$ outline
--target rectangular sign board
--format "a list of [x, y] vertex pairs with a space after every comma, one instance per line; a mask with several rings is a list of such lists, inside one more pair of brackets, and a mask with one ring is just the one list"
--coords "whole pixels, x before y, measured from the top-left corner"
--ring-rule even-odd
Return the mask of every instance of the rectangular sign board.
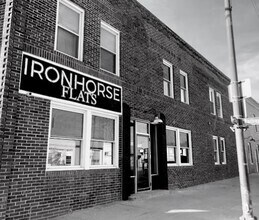
[[122, 112], [122, 88], [119, 86], [83, 73], [45, 59], [24, 52], [23, 54], [21, 71], [20, 88], [20, 92], [30, 93], [43, 96], [47, 98], [50, 97], [74, 102], [85, 105], [120, 113]]

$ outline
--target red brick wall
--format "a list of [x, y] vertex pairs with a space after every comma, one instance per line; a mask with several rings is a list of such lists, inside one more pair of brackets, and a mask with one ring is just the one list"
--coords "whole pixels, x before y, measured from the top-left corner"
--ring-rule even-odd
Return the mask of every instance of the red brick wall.
[[[46, 171], [46, 163], [50, 104], [48, 100], [18, 94], [22, 51], [31, 53], [119, 85], [123, 85], [123, 99], [131, 108], [132, 117], [150, 120], [154, 117], [153, 110], [165, 114], [167, 125], [192, 130], [193, 156], [194, 165], [190, 167], [168, 167], [169, 188], [188, 186], [229, 177], [236, 175], [236, 159], [233, 135], [229, 129], [231, 109], [227, 96], [227, 85], [229, 80], [197, 53], [134, 0], [91, 0], [87, 1], [73, 0], [85, 10], [84, 49], [83, 61], [78, 61], [54, 51], [56, 8], [56, 1], [47, 0], [29, 1], [15, 1], [15, 7], [7, 77], [5, 95], [5, 130], [0, 173], [5, 185], [4, 198], [7, 203], [7, 208], [1, 212], [6, 214], [6, 219], [44, 219], [64, 214], [72, 210], [80, 209], [121, 199], [121, 169], [66, 171]], [[99, 71], [100, 29], [100, 19], [110, 24], [121, 32], [120, 47], [120, 77], [115, 76]], [[163, 96], [163, 83], [162, 58], [175, 65], [174, 85], [175, 99]], [[225, 136], [227, 152], [227, 165], [215, 167], [213, 158], [212, 135]], [[209, 85], [222, 93], [224, 119], [220, 119], [211, 115], [209, 109]], [[180, 103], [179, 68], [188, 72], [190, 105]], [[122, 125], [120, 122], [120, 156], [119, 167], [122, 167]]]

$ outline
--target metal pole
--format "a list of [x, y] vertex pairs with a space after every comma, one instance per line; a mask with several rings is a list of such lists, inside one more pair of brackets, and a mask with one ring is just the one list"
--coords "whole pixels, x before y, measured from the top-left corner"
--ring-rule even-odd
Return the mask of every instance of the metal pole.
[[242, 207], [243, 214], [240, 218], [240, 220], [253, 220], [257, 219], [253, 215], [252, 203], [250, 195], [250, 189], [248, 173], [244, 150], [245, 145], [244, 144], [244, 139], [243, 128], [244, 128], [242, 120], [238, 120], [243, 117], [243, 99], [241, 95], [240, 87], [238, 85], [238, 80], [236, 60], [235, 51], [234, 39], [232, 21], [232, 15], [231, 13], [232, 9], [231, 5], [230, 0], [225, 0], [225, 14], [227, 34], [228, 42], [228, 46], [230, 62], [231, 70], [230, 68], [231, 76], [231, 83], [233, 95], [233, 115], [237, 120], [237, 124], [234, 125], [235, 131], [236, 144], [237, 152], [238, 164], [240, 184]]

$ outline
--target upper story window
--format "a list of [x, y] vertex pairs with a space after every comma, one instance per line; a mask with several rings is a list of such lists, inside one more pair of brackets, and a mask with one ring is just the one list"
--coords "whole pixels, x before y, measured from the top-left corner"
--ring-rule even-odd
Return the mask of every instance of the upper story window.
[[217, 136], [213, 136], [213, 142], [214, 156], [214, 162], [216, 165], [220, 164], [219, 151], [219, 147], [218, 138]]
[[99, 168], [114, 168], [118, 167], [118, 116], [94, 111], [65, 104], [59, 104], [53, 103], [51, 109], [50, 132], [48, 150], [47, 169], [50, 170], [82, 169]]
[[84, 10], [79, 7], [73, 3], [67, 0], [59, 0], [58, 3], [57, 17], [56, 28], [55, 49], [63, 53], [78, 59], [82, 61], [83, 53], [83, 40], [84, 18]]
[[173, 98], [174, 97], [173, 90], [173, 68], [172, 64], [168, 62], [165, 60], [163, 60], [163, 81], [164, 91], [164, 95], [168, 96]]
[[252, 163], [253, 165], [254, 161], [252, 147], [251, 143], [249, 141], [248, 146], [248, 152], [251, 165]]
[[221, 94], [218, 92], [216, 92], [216, 99], [217, 113], [218, 117], [219, 117], [223, 118], [222, 103]]
[[167, 149], [167, 159], [168, 165], [176, 165], [181, 166], [188, 165], [192, 165], [192, 152], [191, 135], [191, 131], [167, 126], [166, 129]]
[[209, 92], [210, 106], [210, 110], [211, 114], [216, 115], [216, 109], [215, 94], [214, 89], [210, 88], [209, 87]]
[[101, 48], [100, 55], [100, 68], [104, 70], [114, 74], [119, 75], [119, 39], [120, 35], [119, 31], [114, 28], [106, 23], [102, 21], [101, 24], [101, 33], [100, 44]]
[[188, 78], [187, 73], [186, 73], [181, 70], [180, 71], [180, 82], [181, 98], [181, 102], [188, 104], [189, 104], [189, 98], [188, 83]]

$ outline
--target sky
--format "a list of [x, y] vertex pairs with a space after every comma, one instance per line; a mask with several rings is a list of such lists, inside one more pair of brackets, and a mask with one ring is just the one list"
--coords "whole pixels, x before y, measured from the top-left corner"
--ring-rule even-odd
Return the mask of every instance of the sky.
[[[230, 65], [226, 29], [226, 25], [224, 5], [224, 0], [137, 0], [145, 7], [203, 56], [226, 75], [230, 78]], [[251, 80], [252, 96], [259, 104], [259, 0], [232, 0], [232, 13], [236, 54], [238, 74], [239, 81], [249, 78]]]

